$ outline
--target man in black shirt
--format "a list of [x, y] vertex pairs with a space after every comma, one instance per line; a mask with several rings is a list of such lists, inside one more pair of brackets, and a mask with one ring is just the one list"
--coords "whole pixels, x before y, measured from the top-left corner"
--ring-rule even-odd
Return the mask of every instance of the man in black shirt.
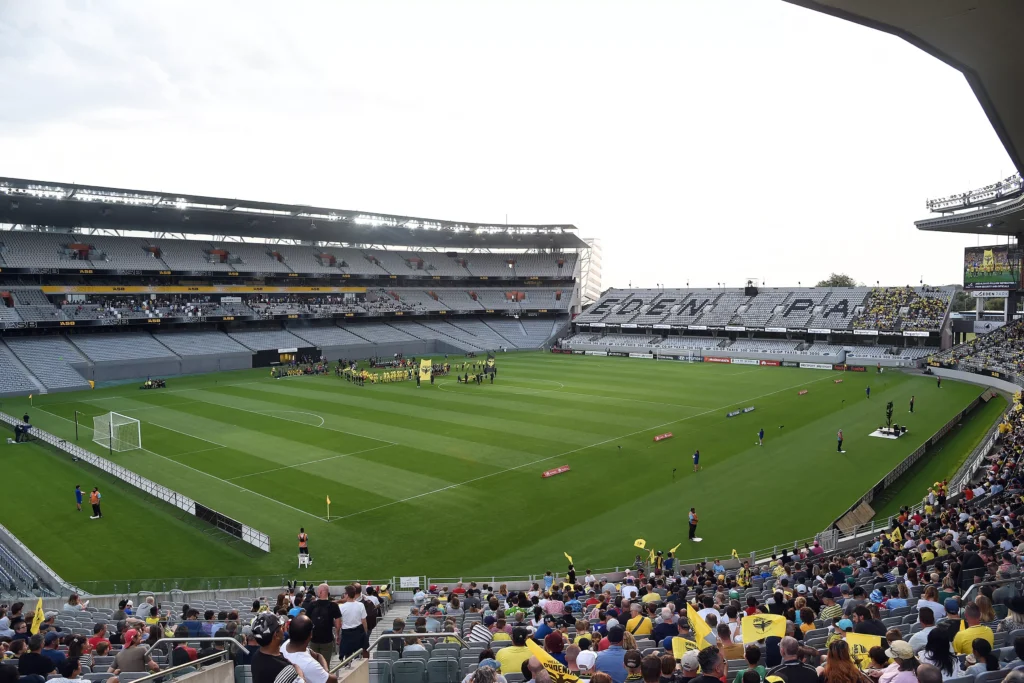
[[887, 630], [883, 623], [879, 620], [871, 618], [871, 614], [867, 607], [863, 605], [859, 605], [853, 611], [854, 633], [861, 634], [875, 635], [885, 637]]
[[286, 618], [269, 612], [265, 612], [258, 615], [254, 621], [251, 630], [252, 637], [259, 643], [259, 649], [252, 657], [251, 670], [253, 683], [290, 683], [297, 678], [297, 669], [281, 654], [281, 645], [284, 639], [284, 626]]
[[29, 651], [21, 655], [18, 661], [18, 668], [21, 676], [26, 676], [36, 674], [45, 677], [56, 670], [56, 666], [53, 660], [48, 657], [41, 654], [41, 650], [44, 643], [44, 637], [40, 634], [32, 635], [28, 640], [28, 647]]
[[698, 661], [701, 671], [701, 675], [693, 679], [692, 683], [720, 683], [726, 672], [726, 663], [717, 647], [711, 646], [701, 650], [698, 655]]
[[330, 589], [328, 583], [323, 583], [316, 587], [317, 600], [307, 608], [307, 614], [313, 623], [313, 631], [310, 645], [310, 649], [324, 657], [325, 661], [330, 663], [335, 651], [335, 644], [337, 636], [341, 631], [341, 615], [339, 606], [330, 599]]
[[770, 676], [777, 676], [787, 683], [818, 683], [818, 675], [815, 668], [800, 661], [798, 657], [800, 646], [799, 642], [791, 636], [787, 636], [780, 641], [780, 651], [784, 660], [781, 664], [769, 670], [766, 675], [766, 679]]

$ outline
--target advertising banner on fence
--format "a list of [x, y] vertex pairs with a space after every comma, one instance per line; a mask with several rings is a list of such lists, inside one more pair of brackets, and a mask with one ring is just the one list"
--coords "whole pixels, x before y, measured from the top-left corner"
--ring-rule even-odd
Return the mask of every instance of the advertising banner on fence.
[[782, 361], [780, 366], [787, 367], [800, 367], [800, 363], [799, 362], [791, 361]]
[[823, 328], [808, 328], [807, 332], [813, 334], [822, 334], [826, 335], [831, 334], [831, 329]]
[[761, 360], [757, 362], [761, 366], [769, 366], [776, 367], [780, 366], [780, 361], [772, 360]]
[[653, 359], [655, 355], [647, 353], [629, 353], [629, 358], [638, 358]]
[[715, 357], [705, 356], [703, 358], [704, 362], [717, 363], [721, 363], [728, 364], [732, 362], [732, 359], [727, 357]]
[[400, 577], [400, 588], [418, 588], [420, 584], [419, 578], [418, 576], [408, 577]]
[[854, 332], [855, 335], [864, 336], [876, 336], [880, 333], [876, 330], [855, 329]]
[[757, 365], [760, 363], [754, 359], [732, 358], [732, 364], [749, 365]]
[[765, 332], [774, 333], [786, 333], [788, 328], [781, 327], [783, 328], [775, 327], [765, 327], [764, 330]]
[[857, 372], [866, 372], [866, 366], [854, 366], [846, 365], [845, 368], [846, 371]]
[[930, 332], [925, 331], [908, 330], [903, 332], [903, 337], [928, 337]]
[[587, 350], [589, 351], [585, 351], [585, 355], [592, 356], [607, 356], [609, 352], [603, 351], [593, 351]]
[[574, 350], [573, 349], [572, 354], [577, 355], [584, 355], [589, 353], [583, 350]]
[[553, 347], [550, 349], [552, 353], [555, 353], [559, 354], [564, 353], [562, 349], [557, 347]]
[[708, 329], [707, 326], [703, 325], [689, 325], [688, 324], [687, 329], [692, 330], [703, 331]]
[[671, 325], [661, 324], [654, 324], [652, 329], [661, 329], [666, 330], [671, 329]]
[[623, 329], [637, 329], [637, 324], [633, 323], [624, 323], [619, 326]]
[[832, 370], [834, 365], [830, 364], [816, 363], [800, 362], [798, 366], [805, 369], [809, 369]]
[[608, 351], [607, 354], [608, 356], [619, 357], [628, 357], [630, 354], [626, 352], [614, 352]]
[[606, 327], [606, 324], [602, 322], [598, 323], [591, 323], [590, 326], [596, 328], [602, 328]]
[[731, 331], [742, 332], [747, 330], [744, 326], [740, 326], [726, 325], [724, 329], [727, 331]]

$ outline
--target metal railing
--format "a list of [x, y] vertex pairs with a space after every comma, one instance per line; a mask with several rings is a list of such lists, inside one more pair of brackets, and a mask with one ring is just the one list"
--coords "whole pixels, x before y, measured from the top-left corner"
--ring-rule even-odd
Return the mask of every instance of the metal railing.
[[205, 656], [181, 665], [177, 665], [148, 674], [142, 677], [132, 679], [130, 683], [147, 683], [150, 681], [154, 681], [170, 674], [174, 677], [176, 673], [184, 670], [190, 668], [194, 671], [198, 670], [199, 665], [207, 663], [212, 663], [228, 654], [227, 650]]
[[[223, 636], [199, 636], [197, 637], [185, 637], [181, 638], [173, 637], [166, 637], [158, 640], [147, 648], [147, 654], [159, 645], [163, 643], [215, 642], [222, 642], [230, 644], [234, 648], [243, 650], [249, 655], [249, 651], [245, 645], [239, 643], [235, 638]], [[225, 650], [225, 652], [230, 652], [230, 650]]]
[[[365, 652], [370, 652], [377, 648], [381, 640], [402, 639], [413, 637], [420, 639], [433, 638], [454, 638], [458, 640], [460, 645], [464, 647], [469, 645], [458, 632], [441, 632], [425, 633], [407, 632], [409, 633], [389, 634], [380, 634]], [[338, 671], [349, 666], [353, 662], [364, 658], [364, 650], [360, 649], [340, 661], [334, 666], [329, 668], [329, 673], [336, 675]]]

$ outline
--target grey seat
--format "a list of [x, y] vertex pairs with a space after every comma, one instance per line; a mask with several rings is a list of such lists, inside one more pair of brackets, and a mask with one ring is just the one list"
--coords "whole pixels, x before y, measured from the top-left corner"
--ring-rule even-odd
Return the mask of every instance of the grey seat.
[[427, 676], [427, 683], [457, 683], [459, 680], [459, 673], [460, 669], [458, 660], [454, 658], [446, 658], [442, 659], [433, 659], [427, 662], [426, 674]]
[[392, 676], [392, 661], [388, 659], [372, 659], [369, 663], [370, 668], [369, 673], [370, 683], [390, 683]]
[[85, 673], [84, 678], [89, 681], [105, 681], [114, 675], [110, 673], [91, 673], [86, 675]]
[[524, 683], [524, 677], [522, 673], [511, 673], [507, 674], [504, 674], [507, 683]]
[[1010, 669], [1002, 669], [995, 671], [989, 671], [980, 675], [975, 678], [975, 683], [997, 683], [1000, 681], [1009, 673]]
[[400, 660], [400, 653], [395, 650], [382, 650], [378, 649], [374, 651], [372, 657], [376, 660], [392, 662]]
[[402, 657], [399, 661], [419, 660], [424, 663], [430, 658], [430, 652], [414, 651], [409, 651], [407, 650], [402, 653]]
[[392, 664], [392, 679], [393, 683], [424, 683], [426, 666], [423, 659], [408, 659], [404, 658]]

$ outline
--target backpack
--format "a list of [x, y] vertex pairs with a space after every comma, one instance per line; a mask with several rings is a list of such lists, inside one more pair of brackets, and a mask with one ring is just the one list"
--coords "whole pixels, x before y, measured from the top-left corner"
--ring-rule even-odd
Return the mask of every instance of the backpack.
[[361, 601], [367, 613], [366, 620], [368, 632], [372, 632], [377, 622], [378, 616], [377, 608], [372, 601], [364, 598]]
[[322, 602], [318, 599], [307, 613], [313, 624], [315, 631], [325, 630], [329, 633], [333, 625], [331, 616], [330, 601]]

